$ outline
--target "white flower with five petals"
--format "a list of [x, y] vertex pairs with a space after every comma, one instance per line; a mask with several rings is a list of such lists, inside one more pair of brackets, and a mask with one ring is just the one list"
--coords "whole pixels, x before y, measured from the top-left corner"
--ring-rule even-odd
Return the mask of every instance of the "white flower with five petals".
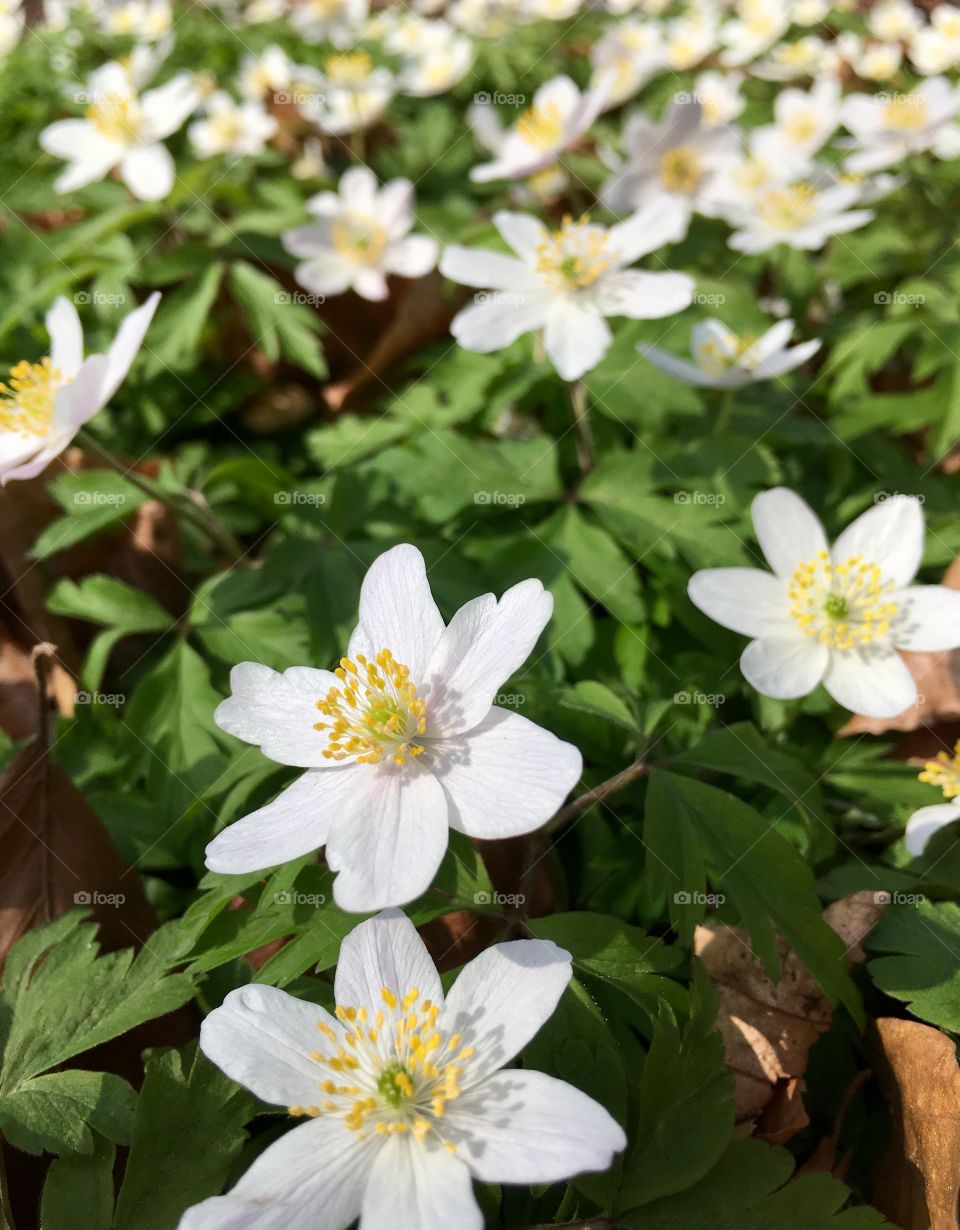
[[642, 271], [625, 268], [640, 257], [684, 236], [688, 219], [661, 200], [610, 229], [583, 219], [575, 223], [568, 219], [558, 231], [551, 231], [533, 216], [501, 211], [493, 217], [495, 225], [517, 256], [453, 246], [444, 250], [440, 264], [441, 273], [459, 283], [491, 290], [454, 317], [450, 330], [464, 349], [486, 353], [504, 348], [525, 333], [542, 331], [546, 353], [563, 380], [574, 381], [597, 365], [613, 341], [605, 316], [651, 319], [674, 314], [691, 304], [695, 283], [683, 273]]
[[493, 704], [502, 686], [527, 658], [552, 613], [553, 598], [536, 579], [513, 586], [498, 601], [489, 593], [464, 604], [446, 627], [430, 591], [423, 558], [416, 548], [403, 544], [381, 555], [369, 569], [361, 588], [358, 626], [337, 672], [296, 666], [280, 674], [265, 666], [245, 662], [231, 672], [232, 696], [218, 707], [214, 718], [222, 729], [260, 748], [271, 760], [309, 770], [271, 803], [224, 830], [207, 848], [206, 861], [211, 870], [232, 873], [271, 867], [325, 846], [328, 865], [336, 872], [333, 896], [342, 909], [363, 912], [410, 902], [429, 888], [446, 850], [449, 826], [472, 837], [507, 837], [533, 831], [554, 813], [579, 777], [582, 761], [577, 749], [519, 715]]
[[62, 297], [57, 299], [45, 317], [51, 344], [50, 354], [35, 364], [25, 360], [13, 366], [6, 383], [0, 384], [0, 486], [12, 479], [32, 479], [66, 448], [80, 429], [108, 402], [122, 382], [138, 352], [161, 295], [157, 292], [125, 318], [108, 353], [84, 356], [82, 327], [74, 304]]
[[723, 626], [753, 638], [742, 654], [741, 668], [749, 683], [764, 695], [780, 699], [804, 697], [822, 682], [832, 697], [850, 710], [873, 718], [896, 716], [917, 699], [916, 684], [897, 650], [941, 651], [960, 646], [960, 593], [939, 585], [911, 585], [923, 553], [924, 523], [920, 502], [911, 496], [890, 496], [857, 518], [830, 547], [821, 523], [806, 503], [791, 491], [780, 487], [758, 496], [753, 503], [753, 524], [772, 573], [750, 568], [723, 568], [700, 571], [691, 578], [688, 591], [693, 604]]
[[740, 337], [721, 322], [712, 319], [699, 323], [692, 332], [691, 347], [695, 362], [691, 363], [653, 346], [641, 344], [638, 349], [658, 369], [693, 386], [729, 389], [780, 376], [800, 366], [820, 348], [820, 339], [813, 339], [791, 348], [787, 345], [795, 324], [789, 319], [780, 321], [758, 337]]
[[129, 72], [120, 63], [110, 62], [91, 76], [86, 94], [91, 101], [84, 118], [57, 120], [40, 133], [40, 146], [46, 151], [69, 162], [54, 186], [59, 193], [69, 192], [101, 179], [115, 168], [133, 195], [142, 200], [159, 200], [167, 196], [174, 184], [175, 168], [172, 156], [161, 142], [179, 129], [201, 98], [190, 73], [182, 71], [162, 86], [139, 94]]
[[301, 260], [295, 273], [298, 283], [311, 293], [326, 296], [340, 295], [350, 288], [364, 298], [377, 302], [388, 297], [387, 276], [422, 277], [437, 265], [438, 243], [426, 235], [409, 235], [414, 223], [413, 187], [407, 179], [393, 180], [379, 188], [374, 174], [366, 167], [353, 167], [342, 175], [337, 192], [325, 191], [307, 201], [307, 210], [316, 218], [312, 224], [285, 232], [282, 239], [287, 251]]
[[412, 923], [399, 911], [388, 911], [361, 924], [343, 940], [335, 978], [336, 1015], [273, 987], [252, 984], [233, 991], [202, 1023], [200, 1047], [216, 1065], [263, 1100], [307, 1119], [267, 1148], [228, 1194], [207, 1200], [184, 1213], [178, 1230], [240, 1230], [311, 1226], [311, 1230], [344, 1230], [359, 1217], [362, 1230], [482, 1230], [484, 1219], [471, 1190], [471, 1181], [545, 1185], [585, 1172], [606, 1170], [627, 1141], [622, 1129], [603, 1107], [570, 1084], [534, 1070], [503, 1070], [550, 1018], [572, 975], [570, 955], [550, 942], [526, 939], [495, 945], [466, 965], [445, 997], [436, 968]]

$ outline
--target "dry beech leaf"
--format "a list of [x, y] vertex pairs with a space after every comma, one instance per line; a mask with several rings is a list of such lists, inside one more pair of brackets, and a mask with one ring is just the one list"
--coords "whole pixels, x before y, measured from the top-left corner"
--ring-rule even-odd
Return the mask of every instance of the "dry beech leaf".
[[[916, 683], [919, 697], [915, 703], [896, 717], [887, 719], [868, 718], [860, 715], [852, 717], [838, 733], [842, 737], [866, 734], [880, 735], [893, 731], [910, 732], [937, 722], [960, 719], [960, 649], [931, 653], [904, 651], [902, 656]], [[960, 558], [953, 560], [941, 583], [948, 588], [960, 589]], [[923, 755], [923, 751], [911, 751], [910, 755]]]
[[[736, 1123], [744, 1125], [740, 1134], [754, 1132], [773, 1143], [784, 1143], [808, 1122], [802, 1104], [803, 1082], [811, 1046], [829, 1026], [833, 1015], [829, 1002], [786, 941], [778, 937], [782, 972], [776, 984], [769, 979], [751, 949], [748, 932], [727, 925], [697, 926], [694, 938], [694, 953], [701, 959], [720, 999], [717, 1026], [724, 1041], [727, 1066], [734, 1074]], [[859, 892], [834, 903], [825, 911], [824, 919], [842, 938], [852, 962], [864, 960], [860, 942], [880, 918], [886, 904], [871, 892]]]
[[891, 1111], [893, 1133], [886, 1152], [873, 1174], [872, 1203], [902, 1230], [958, 1230], [957, 1204], [960, 1193], [960, 1075], [954, 1042], [941, 1031], [917, 1021], [882, 1017], [873, 1023], [870, 1033], [870, 1047], [880, 1084]]
[[0, 962], [18, 937], [79, 906], [89, 905], [99, 926], [103, 948], [114, 949], [140, 945], [156, 927], [156, 918], [143, 893], [141, 883], [115, 849], [101, 821], [60, 766], [50, 762], [38, 741], [20, 752], [0, 778]]

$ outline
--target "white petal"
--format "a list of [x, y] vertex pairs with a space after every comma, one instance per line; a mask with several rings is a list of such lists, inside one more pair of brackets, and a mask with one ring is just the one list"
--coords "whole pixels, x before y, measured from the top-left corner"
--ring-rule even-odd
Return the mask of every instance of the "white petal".
[[353, 289], [361, 297], [372, 302], [381, 302], [387, 299], [389, 295], [389, 289], [384, 273], [380, 269], [364, 268], [354, 272], [352, 280]]
[[552, 1183], [586, 1172], [605, 1171], [627, 1143], [623, 1129], [599, 1103], [571, 1085], [535, 1070], [513, 1070], [495, 1075], [463, 1097], [448, 1103], [446, 1122], [452, 1139], [475, 1177], [484, 1182], [522, 1184]]
[[334, 296], [342, 294], [350, 287], [352, 273], [349, 263], [334, 252], [318, 252], [296, 267], [295, 274], [296, 282], [310, 293], [319, 296]]
[[211, 1198], [185, 1212], [177, 1230], [345, 1230], [359, 1215], [368, 1174], [380, 1141], [362, 1141], [357, 1132], [346, 1130], [341, 1118], [317, 1117], [293, 1129], [269, 1146], [255, 1161], [227, 1196]]
[[760, 494], [753, 501], [752, 514], [755, 531], [765, 558], [774, 572], [788, 579], [800, 563], [812, 560], [819, 552], [828, 550], [827, 539], [820, 521], [802, 498], [793, 491], [780, 487]]
[[444, 249], [440, 262], [440, 272], [452, 281], [471, 287], [504, 290], [515, 290], [534, 283], [529, 268], [514, 257], [483, 249], [475, 249], [452, 245]]
[[542, 222], [530, 215], [507, 211], [500, 211], [493, 216], [494, 224], [504, 240], [529, 268], [536, 264], [538, 247], [547, 235], [547, 231]]
[[853, 651], [831, 653], [829, 666], [823, 680], [825, 688], [839, 703], [854, 713], [869, 717], [881, 718], [898, 716], [917, 699], [916, 685], [905, 664], [895, 650], [871, 645], [865, 653]]
[[311, 224], [291, 229], [282, 234], [282, 243], [287, 252], [299, 258], [309, 259], [316, 255], [323, 255], [331, 246], [332, 242], [329, 223], [323, 222], [319, 224]]
[[245, 662], [233, 668], [230, 677], [232, 695], [220, 704], [213, 717], [222, 730], [259, 747], [265, 756], [282, 764], [307, 768], [328, 768], [343, 763], [325, 759], [322, 754], [327, 745], [326, 734], [313, 728], [322, 718], [315, 704], [334, 687], [340, 687], [340, 680], [332, 672], [305, 667], [291, 668], [282, 674], [260, 664]]
[[431, 593], [423, 557], [417, 548], [408, 544], [401, 544], [380, 555], [369, 568], [362, 583], [359, 604], [359, 622], [350, 639], [348, 652], [351, 659], [359, 652], [372, 659], [384, 648], [389, 649], [395, 660], [409, 667], [413, 683], [419, 684], [430, 658], [444, 631], [444, 623]]
[[722, 626], [751, 637], [767, 637], [788, 636], [796, 631], [796, 625], [789, 615], [789, 596], [786, 582], [773, 574], [750, 568], [719, 568], [699, 571], [692, 576], [688, 584], [688, 594], [694, 605]]
[[469, 730], [487, 714], [499, 689], [527, 659], [552, 614], [553, 598], [539, 580], [532, 579], [517, 584], [503, 594], [498, 603], [491, 593], [473, 599], [458, 610], [442, 635], [424, 675], [427, 707], [427, 736], [446, 736]]
[[[103, 355], [91, 355], [82, 362], [71, 383], [58, 391], [55, 400], [53, 419], [53, 428], [68, 432], [69, 439], [102, 408], [106, 401], [106, 383], [109, 365], [108, 357]], [[53, 444], [50, 438], [48, 446]]]
[[627, 264], [668, 244], [682, 240], [689, 226], [689, 214], [664, 197], [658, 197], [610, 230], [610, 240], [622, 263]]
[[910, 586], [900, 594], [891, 595], [891, 600], [897, 602], [901, 609], [891, 631], [892, 642], [899, 648], [933, 652], [952, 649], [960, 645], [960, 592], [940, 585]]
[[834, 561], [840, 563], [854, 555], [862, 555], [865, 563], [879, 565], [885, 580], [892, 580], [896, 587], [907, 586], [919, 567], [923, 555], [924, 521], [921, 504], [915, 497], [896, 495], [883, 500], [871, 507], [846, 528], [836, 541], [831, 554]]
[[789, 341], [794, 329], [794, 322], [788, 318], [777, 322], [757, 339], [749, 348], [748, 353], [752, 360], [761, 361], [781, 351]]
[[960, 819], [960, 804], [951, 802], [928, 806], [920, 809], [911, 815], [907, 823], [904, 835], [904, 839], [907, 851], [915, 858], [922, 855], [928, 842], [936, 831]]
[[318, 1030], [319, 1021], [341, 1034], [339, 1023], [323, 1008], [271, 986], [250, 984], [229, 992], [221, 1005], [207, 1016], [201, 1025], [200, 1046], [204, 1054], [233, 1080], [250, 1090], [267, 1103], [287, 1107], [314, 1106], [320, 1101], [319, 1083], [324, 1074], [310, 1055], [323, 1040]]
[[532, 291], [516, 291], [511, 293], [509, 302], [502, 301], [495, 293], [478, 295], [474, 304], [460, 311], [451, 323], [451, 333], [465, 349], [481, 353], [488, 353], [504, 348], [526, 333], [541, 329], [545, 322], [549, 300], [545, 292], [539, 288]]
[[634, 319], [658, 319], [683, 310], [692, 302], [695, 284], [691, 278], [684, 274], [668, 272], [654, 273], [636, 270], [623, 270], [603, 276], [595, 288], [594, 301], [599, 311], [608, 316], [623, 316]]
[[534, 105], [539, 108], [556, 106], [562, 116], [566, 119], [573, 115], [581, 103], [581, 94], [579, 89], [569, 76], [564, 74], [556, 77], [541, 85], [536, 91], [534, 97]]
[[465, 1046], [475, 1047], [475, 1053], [464, 1061], [460, 1082], [462, 1089], [472, 1089], [513, 1059], [552, 1015], [572, 975], [571, 955], [550, 941], [517, 940], [491, 946], [465, 966], [451, 988], [436, 1027], [442, 1034], [461, 1033]]
[[125, 378], [134, 360], [140, 349], [161, 297], [160, 292], [153, 292], [144, 303], [126, 316], [119, 329], [116, 336], [107, 353], [107, 369], [104, 383], [103, 398], [104, 403], [109, 400]]
[[353, 166], [344, 173], [339, 182], [338, 189], [341, 200], [348, 211], [374, 218], [377, 214], [377, 181], [373, 172], [367, 166]]
[[408, 234], [413, 223], [413, 209], [414, 191], [413, 186], [409, 180], [401, 178], [389, 182], [380, 189], [377, 199], [376, 210], [377, 219], [387, 232], [391, 239], [397, 239]]
[[334, 770], [312, 770], [305, 773], [271, 802], [224, 829], [206, 847], [206, 866], [211, 870], [232, 874], [269, 868], [288, 862], [324, 845], [335, 817], [355, 815], [354, 806], [362, 794], [370, 766], [350, 764]]
[[200, 95], [194, 83], [193, 73], [181, 72], [160, 87], [146, 92], [142, 98], [143, 111], [149, 125], [149, 130], [154, 140], [161, 140], [178, 130], [200, 101]]
[[573, 382], [592, 369], [601, 361], [612, 341], [612, 336], [605, 321], [598, 311], [577, 304], [570, 300], [560, 300], [551, 304], [545, 324], [544, 341], [547, 354], [561, 378]]
[[829, 655], [827, 649], [814, 638], [798, 636], [793, 638], [753, 640], [746, 648], [741, 657], [741, 669], [748, 682], [763, 695], [777, 699], [793, 699], [807, 695], [819, 684], [827, 668]]
[[577, 748], [517, 714], [495, 706], [481, 723], [464, 735], [438, 741], [429, 747], [430, 764], [436, 773], [448, 800], [450, 826], [470, 836], [485, 838], [507, 837], [530, 832], [550, 818], [559, 808], [582, 774], [582, 758]]
[[669, 375], [697, 387], [719, 387], [724, 377], [712, 377], [695, 365], [677, 357], [652, 345], [639, 344], [638, 349], [653, 366]]
[[73, 379], [83, 362], [83, 331], [77, 311], [73, 303], [61, 296], [54, 303], [47, 313], [45, 323], [51, 342], [50, 355], [51, 363], [64, 377]]
[[334, 819], [327, 841], [326, 858], [331, 869], [339, 873], [334, 883], [334, 899], [342, 910], [363, 913], [411, 902], [428, 890], [442, 861], [448, 842], [448, 805], [439, 781], [415, 759], [400, 767], [390, 760], [375, 767], [366, 764], [362, 795], [352, 802], [351, 808]]
[[817, 339], [812, 339], [780, 353], [772, 355], [758, 364], [754, 370], [755, 379], [775, 378], [799, 367], [821, 348], [821, 341]]
[[120, 166], [121, 177], [134, 196], [141, 200], [160, 200], [168, 195], [173, 186], [175, 175], [175, 164], [167, 148], [159, 144], [133, 148], [123, 156]]
[[388, 1137], [376, 1156], [366, 1188], [359, 1230], [483, 1230], [484, 1219], [473, 1195], [470, 1173], [464, 1162], [450, 1153], [438, 1142], [419, 1143], [408, 1135]]
[[385, 265], [388, 272], [400, 276], [412, 278], [422, 277], [436, 267], [438, 244], [432, 237], [420, 235], [414, 235], [390, 245], [385, 255]]
[[420, 998], [442, 1006], [444, 998], [437, 969], [414, 925], [400, 910], [391, 909], [361, 923], [346, 936], [341, 945], [335, 976], [335, 996], [338, 1006], [382, 1007], [381, 990], [386, 988], [401, 998], [414, 988], [420, 992]]

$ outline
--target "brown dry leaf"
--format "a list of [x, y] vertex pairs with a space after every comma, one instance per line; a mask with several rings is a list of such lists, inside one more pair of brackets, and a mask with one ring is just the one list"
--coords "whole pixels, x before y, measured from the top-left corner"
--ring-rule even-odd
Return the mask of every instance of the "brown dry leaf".
[[[328, 385], [324, 391], [324, 400], [331, 411], [339, 411], [350, 397], [372, 381], [377, 380], [387, 368], [419, 350], [428, 343], [446, 334], [458, 304], [446, 301], [441, 293], [442, 277], [435, 272], [410, 284], [400, 301], [393, 317], [378, 334], [371, 351], [368, 343], [356, 351], [348, 375], [337, 383]], [[340, 322], [331, 320], [330, 325], [334, 330]]]
[[61, 766], [51, 763], [39, 741], [22, 750], [0, 778], [0, 963], [18, 937], [79, 906], [89, 904], [100, 927], [100, 941], [108, 950], [141, 944], [156, 927], [156, 919], [142, 891], [140, 882], [117, 852], [101, 822]]
[[[960, 719], [960, 649], [933, 653], [904, 651], [902, 656], [916, 683], [919, 696], [918, 701], [893, 719], [868, 718], [858, 715], [850, 719], [838, 733], [842, 737], [865, 734], [881, 735], [891, 731], [910, 732], [937, 722]], [[960, 589], [960, 556], [952, 562], [941, 583], [948, 588]], [[924, 755], [924, 751], [912, 750], [910, 755]]]
[[[807, 1124], [802, 1104], [803, 1084], [810, 1048], [829, 1026], [833, 1015], [829, 1002], [786, 941], [778, 937], [782, 973], [776, 984], [769, 979], [752, 951], [748, 932], [734, 927], [715, 925], [696, 927], [693, 952], [701, 959], [720, 999], [717, 1024], [724, 1042], [727, 1066], [734, 1074], [736, 1122], [751, 1125], [760, 1116], [756, 1133], [782, 1144]], [[879, 919], [886, 905], [871, 892], [860, 892], [833, 903], [824, 913], [825, 920], [841, 937], [853, 962], [864, 959], [860, 942]]]
[[817, 985], [784, 940], [780, 939], [781, 977], [776, 984], [769, 979], [751, 949], [748, 933], [732, 926], [697, 926], [694, 938], [694, 953], [702, 960], [720, 998], [717, 1025], [724, 1042], [727, 1065], [735, 1079], [735, 1112], [737, 1123], [755, 1119], [772, 1100], [777, 1085], [803, 1076], [810, 1048], [831, 1021], [831, 1008]]
[[880, 1084], [891, 1110], [893, 1135], [885, 1155], [874, 1172], [871, 1202], [902, 1230], [958, 1230], [957, 1204], [960, 1193], [960, 1075], [954, 1042], [939, 1030], [911, 1019], [880, 1018], [870, 1029], [870, 1047]]

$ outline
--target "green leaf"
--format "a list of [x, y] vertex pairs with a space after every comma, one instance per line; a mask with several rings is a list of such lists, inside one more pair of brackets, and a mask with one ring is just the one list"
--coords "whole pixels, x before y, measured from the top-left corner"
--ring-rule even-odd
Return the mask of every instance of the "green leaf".
[[99, 574], [85, 576], [79, 583], [65, 578], [55, 585], [48, 599], [48, 609], [57, 614], [71, 616], [114, 627], [129, 633], [139, 632], [162, 631], [174, 625], [174, 617], [157, 604], [149, 595], [114, 578]]
[[646, 614], [640, 591], [640, 581], [633, 564], [607, 532], [588, 520], [572, 506], [567, 506], [537, 530], [538, 534], [560, 555], [574, 580], [592, 599], [601, 603], [620, 620], [630, 623], [642, 622]]
[[904, 1002], [916, 1016], [954, 1033], [960, 1033], [960, 968], [955, 955], [960, 945], [960, 907], [952, 902], [934, 903], [921, 898], [914, 904], [892, 904], [864, 942], [870, 951], [885, 954], [870, 961], [868, 970], [876, 986], [888, 994]]
[[706, 915], [705, 888], [707, 873], [719, 892], [729, 895], [750, 935], [754, 949], [772, 980], [779, 976], [779, 956], [775, 933], [778, 929], [831, 1000], [843, 1002], [857, 1019], [862, 1019], [862, 1006], [847, 972], [843, 943], [823, 920], [812, 874], [795, 848], [749, 805], [718, 788], [657, 769], [650, 774], [644, 834], [647, 847], [646, 876], [652, 890], [668, 900], [669, 914], [685, 943], [691, 942], [694, 926]]
[[660, 975], [682, 963], [683, 954], [637, 928], [614, 918], [587, 911], [555, 915], [531, 921], [530, 926], [537, 937], [553, 941], [572, 955], [575, 968], [581, 974], [594, 976], [616, 987], [649, 1011], [654, 1011], [661, 996], [670, 996], [680, 990], [679, 986]]
[[113, 1074], [78, 1070], [68, 1070], [34, 1077], [21, 1083], [10, 1092], [0, 1092], [0, 1129], [14, 1145], [28, 1152], [38, 1154], [44, 1151], [90, 1154], [94, 1145], [91, 1127], [113, 1143], [129, 1143], [137, 1094], [125, 1080]]
[[115, 1156], [114, 1144], [94, 1134], [93, 1150], [89, 1155], [66, 1156], [55, 1159], [49, 1168], [43, 1190], [40, 1225], [46, 1230], [112, 1230], [114, 1199], [113, 1168]]
[[66, 514], [50, 523], [40, 532], [29, 553], [32, 559], [42, 560], [119, 525], [146, 501], [147, 495], [120, 475], [108, 470], [65, 472], [48, 484], [48, 490]]
[[844, 1185], [826, 1173], [807, 1175], [789, 1182], [795, 1164], [787, 1149], [772, 1148], [756, 1140], [733, 1141], [710, 1172], [686, 1191], [655, 1201], [617, 1220], [638, 1230], [735, 1230], [879, 1230], [890, 1225], [879, 1212], [865, 1207], [840, 1212], [850, 1193]]
[[176, 925], [160, 929], [135, 957], [132, 948], [99, 956], [95, 928], [78, 910], [22, 938], [10, 950], [0, 1000], [5, 1039], [0, 1079], [0, 1102], [18, 1095], [29, 1080], [148, 1020], [174, 1010], [193, 996], [193, 983], [186, 975], [170, 972]]
[[213, 262], [200, 272], [194, 272], [189, 281], [162, 301], [152, 325], [145, 346], [144, 370], [146, 375], [155, 376], [167, 368], [177, 371], [189, 369], [197, 360], [203, 330], [217, 295], [223, 271], [223, 263]]
[[147, 1063], [145, 1081], [138, 1101], [131, 1148], [112, 1230], [174, 1230], [184, 1209], [222, 1191], [245, 1140], [244, 1125], [255, 1112], [254, 1098], [203, 1057], [195, 1043], [183, 1049], [152, 1056]]
[[725, 1068], [723, 1039], [714, 1028], [717, 997], [698, 965], [692, 1015], [682, 1031], [668, 1005], [661, 1005], [653, 1039], [642, 1070], [639, 1099], [639, 1116], [624, 1164], [624, 1181], [618, 1197], [618, 1207], [631, 1208], [684, 1190], [699, 1180], [720, 1159], [734, 1127], [733, 1076]]

